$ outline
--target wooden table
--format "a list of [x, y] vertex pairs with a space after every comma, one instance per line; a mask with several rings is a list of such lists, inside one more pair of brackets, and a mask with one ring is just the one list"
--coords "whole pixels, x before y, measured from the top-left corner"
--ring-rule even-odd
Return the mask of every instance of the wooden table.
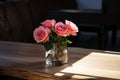
[[34, 80], [60, 80], [64, 79], [64, 80], [68, 79], [72, 80], [77, 79], [94, 79], [111, 80], [120, 79], [120, 53], [118, 52], [106, 51], [102, 51], [98, 50], [88, 49], [73, 47], [69, 47], [68, 50], [69, 55], [69, 60], [67, 64], [61, 66], [47, 67], [44, 62], [45, 58], [44, 57], [44, 49], [42, 45], [38, 44], [22, 43], [14, 42], [10, 42], [0, 41], [0, 75], [6, 75], [23, 79]]

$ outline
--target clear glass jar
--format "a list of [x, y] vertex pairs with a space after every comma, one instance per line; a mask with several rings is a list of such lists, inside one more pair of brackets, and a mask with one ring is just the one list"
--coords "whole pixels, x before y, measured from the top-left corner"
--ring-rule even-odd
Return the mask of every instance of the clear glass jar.
[[52, 49], [48, 51], [45, 52], [45, 56], [46, 62], [45, 60], [46, 65], [51, 66], [58, 66], [64, 64], [68, 62], [68, 54], [67, 43], [63, 42], [59, 43], [54, 43]]

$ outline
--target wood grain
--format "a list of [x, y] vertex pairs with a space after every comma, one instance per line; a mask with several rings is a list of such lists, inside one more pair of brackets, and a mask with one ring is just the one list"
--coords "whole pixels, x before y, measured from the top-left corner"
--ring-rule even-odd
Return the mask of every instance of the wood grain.
[[69, 47], [68, 50], [68, 56], [69, 58], [68, 63], [60, 66], [54, 66], [50, 67], [46, 66], [44, 62], [45, 61], [44, 54], [45, 56], [45, 51], [42, 45], [38, 44], [23, 43], [13, 42], [8, 42], [0, 41], [0, 75], [6, 75], [19, 78], [31, 80], [55, 80], [68, 79], [72, 80], [77, 79], [94, 79], [107, 80], [120, 79], [120, 57], [119, 52], [115, 53], [111, 52], [107, 52], [99, 50], [88, 49], [73, 47]]

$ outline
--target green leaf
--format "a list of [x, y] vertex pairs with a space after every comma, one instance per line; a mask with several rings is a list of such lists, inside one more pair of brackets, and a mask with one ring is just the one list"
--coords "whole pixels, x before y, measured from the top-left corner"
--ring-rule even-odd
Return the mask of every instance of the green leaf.
[[68, 40], [67, 41], [68, 44], [72, 44], [72, 41]]
[[53, 46], [51, 41], [46, 41], [48, 42], [44, 43], [44, 47], [47, 52], [49, 50], [52, 49]]

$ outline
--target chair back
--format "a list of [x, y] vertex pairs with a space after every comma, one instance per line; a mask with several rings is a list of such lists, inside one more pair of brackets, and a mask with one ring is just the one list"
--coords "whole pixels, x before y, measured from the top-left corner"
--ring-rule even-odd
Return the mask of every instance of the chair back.
[[102, 10], [103, 14], [117, 15], [119, 15], [120, 13], [120, 0], [102, 0]]

